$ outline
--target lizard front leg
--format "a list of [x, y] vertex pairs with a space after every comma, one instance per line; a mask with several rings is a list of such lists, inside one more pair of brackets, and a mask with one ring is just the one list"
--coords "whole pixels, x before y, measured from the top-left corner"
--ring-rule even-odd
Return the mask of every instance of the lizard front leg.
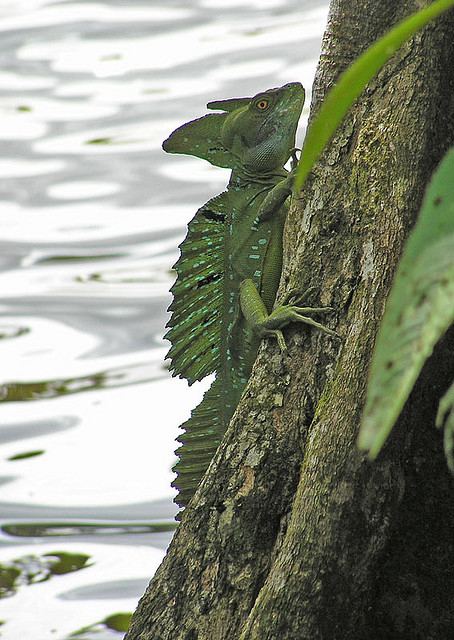
[[264, 336], [269, 335], [274, 336], [277, 340], [281, 351], [285, 352], [287, 349], [284, 337], [281, 329], [292, 322], [302, 322], [318, 329], [334, 337], [340, 337], [337, 333], [312, 319], [308, 315], [332, 311], [332, 307], [305, 307], [293, 304], [284, 304], [279, 306], [269, 313], [254, 283], [251, 279], [245, 279], [240, 284], [240, 304], [242, 312], [246, 320], [257, 333]]
[[275, 212], [279, 210], [290, 195], [291, 195], [294, 181], [294, 171], [291, 171], [288, 176], [284, 178], [273, 187], [266, 196], [259, 208], [257, 216], [257, 223], [262, 222], [272, 217]]

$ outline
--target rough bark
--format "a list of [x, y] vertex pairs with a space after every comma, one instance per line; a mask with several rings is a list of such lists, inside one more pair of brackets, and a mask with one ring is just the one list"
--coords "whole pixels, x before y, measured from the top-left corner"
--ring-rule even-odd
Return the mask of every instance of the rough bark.
[[[454, 334], [448, 333], [425, 368], [388, 445], [373, 465], [358, 452], [355, 445], [371, 351], [395, 268], [408, 232], [415, 220], [427, 180], [446, 149], [454, 140], [454, 21], [449, 15], [427, 28], [401, 49], [359, 100], [314, 172], [301, 198], [291, 210], [286, 230], [287, 257], [280, 290], [308, 284], [318, 287], [318, 300], [337, 310], [336, 328], [345, 338], [343, 344], [300, 326], [287, 331], [289, 354], [283, 357], [271, 340], [262, 346], [253, 375], [221, 446], [190, 507], [186, 511], [166, 557], [138, 606], [127, 640], [253, 640], [432, 639], [448, 638], [454, 624], [454, 581], [452, 567], [454, 544], [454, 484], [443, 459], [440, 434], [433, 428], [436, 403], [453, 374]], [[314, 92], [313, 112], [338, 75], [368, 44], [401, 18], [427, 2], [401, 0], [335, 0], [332, 5]]]

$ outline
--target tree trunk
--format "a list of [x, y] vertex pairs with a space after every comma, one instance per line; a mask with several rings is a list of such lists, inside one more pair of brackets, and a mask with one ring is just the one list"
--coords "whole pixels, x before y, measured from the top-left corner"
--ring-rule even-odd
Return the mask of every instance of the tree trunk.
[[[454, 374], [454, 332], [448, 332], [425, 367], [390, 440], [376, 462], [370, 464], [355, 446], [371, 353], [391, 282], [405, 239], [416, 218], [427, 180], [454, 137], [454, 19], [449, 15], [431, 25], [400, 50], [362, 96], [342, 126], [289, 215], [285, 239], [287, 253], [280, 290], [307, 285], [318, 287], [318, 302], [336, 308], [338, 322], [332, 324], [345, 337], [342, 343], [300, 325], [286, 330], [289, 353], [283, 356], [273, 341], [264, 341], [248, 386], [223, 441], [193, 501], [185, 512], [166, 557], [137, 607], [127, 640], [362, 640], [448, 639], [454, 627], [454, 484], [444, 461], [440, 434], [433, 428], [437, 402]], [[314, 90], [313, 113], [339, 73], [371, 43], [397, 21], [428, 2], [406, 0], [333, 0]]]

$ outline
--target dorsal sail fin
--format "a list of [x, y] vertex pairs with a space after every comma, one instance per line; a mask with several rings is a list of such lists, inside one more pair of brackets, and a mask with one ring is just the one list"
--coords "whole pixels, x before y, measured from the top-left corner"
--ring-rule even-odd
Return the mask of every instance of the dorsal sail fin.
[[221, 440], [226, 427], [224, 423], [222, 413], [219, 409], [223, 402], [222, 385], [220, 380], [216, 379], [205, 393], [201, 403], [191, 412], [191, 416], [182, 426], [183, 432], [177, 439], [182, 445], [176, 452], [179, 458], [173, 469], [178, 477], [171, 483], [179, 492], [175, 502], [181, 507], [185, 507], [191, 499], [213, 456]]
[[187, 236], [180, 246], [181, 256], [174, 266], [177, 272], [177, 279], [171, 289], [174, 299], [169, 308], [172, 314], [167, 326], [171, 327], [165, 336], [172, 344], [167, 356], [171, 361], [171, 369], [174, 375], [179, 375], [187, 379], [189, 384], [202, 379], [217, 369], [220, 361], [220, 351], [223, 296], [225, 221], [227, 210], [227, 195], [225, 191], [209, 201], [199, 209], [188, 226]]

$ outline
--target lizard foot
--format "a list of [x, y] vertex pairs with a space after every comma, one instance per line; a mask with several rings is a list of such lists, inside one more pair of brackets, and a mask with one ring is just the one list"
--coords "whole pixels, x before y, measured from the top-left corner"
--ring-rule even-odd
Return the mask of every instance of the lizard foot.
[[266, 320], [260, 325], [264, 335], [271, 335], [276, 338], [282, 352], [287, 350], [286, 344], [281, 329], [292, 322], [301, 322], [310, 325], [327, 334], [340, 339], [339, 334], [308, 316], [317, 313], [324, 313], [334, 310], [330, 307], [303, 307], [289, 304], [285, 304], [279, 306], [271, 312]]

